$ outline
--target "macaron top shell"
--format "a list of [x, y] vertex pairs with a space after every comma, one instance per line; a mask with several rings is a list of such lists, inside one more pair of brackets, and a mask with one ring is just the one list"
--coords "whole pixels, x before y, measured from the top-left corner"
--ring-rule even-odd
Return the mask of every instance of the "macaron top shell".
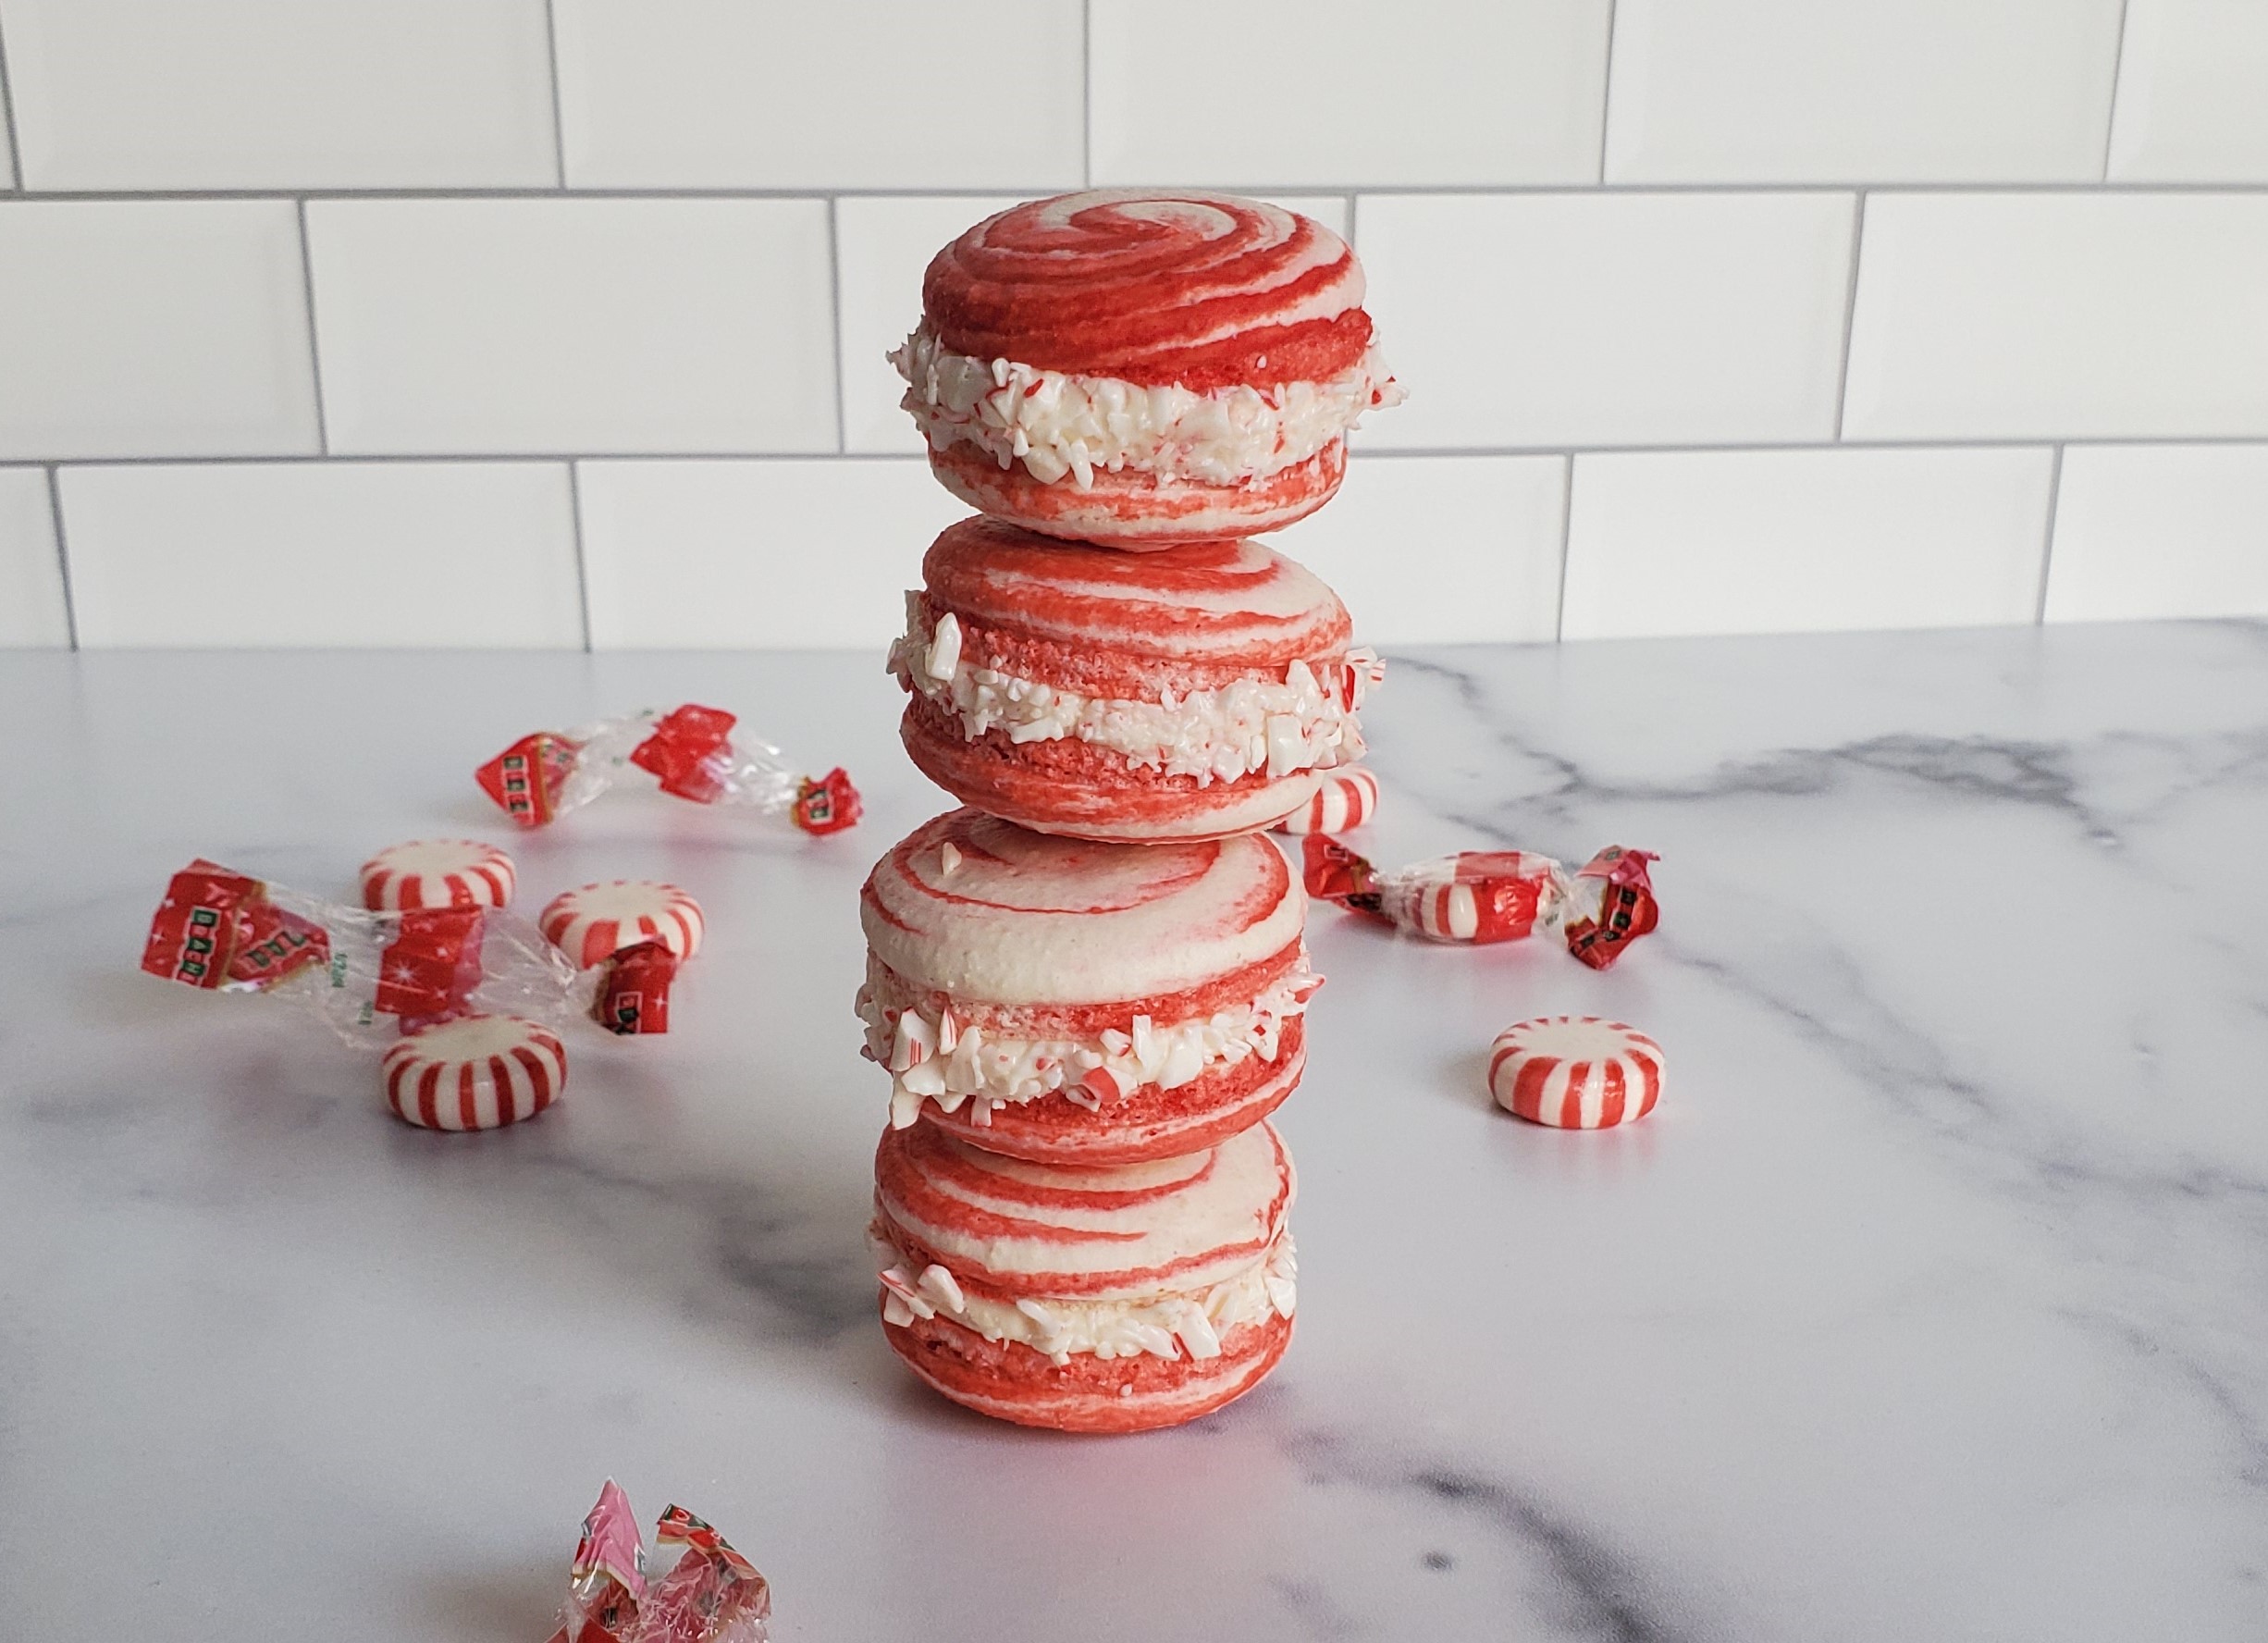
[[1204, 1152], [1151, 1163], [1103, 1168], [1062, 1168], [985, 1154], [925, 1125], [885, 1132], [877, 1154], [877, 1205], [890, 1238], [913, 1256], [941, 1262], [965, 1285], [1016, 1297], [1099, 1300], [1142, 1299], [1168, 1291], [1200, 1291], [1250, 1269], [1266, 1256], [1284, 1229], [1297, 1187], [1290, 1158], [1274, 1129], [1263, 1121]]
[[1281, 953], [1297, 942], [1304, 925], [1305, 894], [1275, 846], [1253, 834], [1198, 843], [1106, 844], [1033, 833], [966, 808], [937, 818], [902, 841], [872, 870], [862, 893], [861, 920], [873, 955], [915, 987], [1002, 1006], [1102, 1004], [1181, 993]]
[[1042, 537], [981, 515], [960, 522], [941, 534], [925, 555], [923, 571], [930, 605], [992, 631], [1188, 661], [1227, 661], [1245, 667], [1279, 669], [1294, 661], [1337, 657], [1351, 643], [1351, 623], [1338, 598], [1314, 574], [1254, 539], [1197, 542], [1137, 555]]
[[1344, 241], [1311, 219], [1260, 201], [1206, 192], [1121, 189], [1075, 193], [1019, 204], [979, 223], [936, 254], [922, 287], [926, 318], [945, 348], [979, 359], [1004, 358], [1042, 369], [1203, 391], [1216, 387], [1326, 380], [1360, 364], [1372, 339], [1362, 268]]

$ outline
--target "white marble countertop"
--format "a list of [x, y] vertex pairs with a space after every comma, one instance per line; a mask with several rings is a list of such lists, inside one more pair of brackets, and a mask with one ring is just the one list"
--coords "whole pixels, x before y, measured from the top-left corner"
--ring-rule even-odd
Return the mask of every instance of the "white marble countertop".
[[[1581, 857], [1609, 841], [1658, 848], [1664, 929], [1602, 976], [1548, 946], [1430, 948], [1319, 911], [1311, 1074], [1280, 1118], [1301, 1167], [1300, 1338], [1265, 1389], [1198, 1427], [1139, 1439], [1063, 1439], [965, 1416], [916, 1387], [881, 1341], [862, 1232], [883, 1086], [856, 1054], [857, 885], [871, 858], [940, 804], [894, 747], [893, 687], [871, 657], [248, 655], [0, 657], [0, 1547], [9, 1635], [29, 1638], [524, 1640], [545, 1637], [580, 1514], [612, 1473], [647, 1522], [673, 1499], [711, 1518], [774, 1579], [783, 1639], [1680, 1639], [2260, 1638], [2268, 1607], [2268, 628], [2233, 624], [1458, 650], [1401, 659], [1369, 719], [1387, 807], [1368, 838], [1382, 863], [1487, 841]], [[524, 905], [591, 877], [660, 874], [696, 890], [712, 921], [666, 1040], [576, 1039], [566, 1101], [537, 1123], [476, 1138], [417, 1133], [382, 1113], [371, 1062], [276, 1001], [192, 994], [132, 968], [166, 875], [198, 853], [303, 889], [346, 895], [370, 849], [409, 835], [503, 830], [470, 782], [472, 766], [525, 730], [688, 697], [732, 708], [813, 764], [848, 763], [870, 799], [868, 825], [828, 842], [659, 799], [614, 798], [518, 846]], [[1518, 1017], [1569, 1008], [1621, 1014], [1666, 1045], [1671, 1081], [1658, 1115], [1626, 1131], [1556, 1134], [1496, 1112], [1480, 1085], [1488, 1039]]]

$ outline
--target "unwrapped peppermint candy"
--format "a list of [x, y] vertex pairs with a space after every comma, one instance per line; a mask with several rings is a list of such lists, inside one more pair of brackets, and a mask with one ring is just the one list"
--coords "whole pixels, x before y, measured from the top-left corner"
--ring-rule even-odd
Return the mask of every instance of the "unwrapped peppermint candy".
[[672, 1505], [656, 1526], [656, 1552], [681, 1549], [669, 1571], [651, 1578], [628, 1499], [610, 1478], [582, 1529], [571, 1571], [569, 1591], [549, 1643], [768, 1643], [770, 1598], [768, 1581], [709, 1525], [678, 1506]]
[[1523, 851], [1464, 852], [1384, 872], [1326, 835], [1310, 834], [1303, 841], [1304, 883], [1310, 896], [1333, 902], [1434, 941], [1481, 945], [1525, 938], [1539, 927], [1558, 928], [1572, 955], [1593, 969], [1608, 969], [1629, 944], [1656, 928], [1659, 912], [1645, 864], [1658, 858], [1650, 852], [1609, 846], [1571, 875], [1552, 858]]
[[725, 803], [770, 813], [786, 811], [797, 827], [814, 835], [842, 831], [857, 822], [862, 807], [857, 790], [840, 767], [815, 780], [792, 771], [780, 749], [759, 741], [732, 738], [734, 714], [688, 703], [664, 714], [651, 710], [584, 726], [565, 734], [540, 732], [523, 737], [475, 772], [480, 786], [522, 827], [537, 828], [590, 801], [622, 780], [631, 766], [650, 773], [664, 793], [703, 804]]
[[204, 990], [277, 993], [312, 1005], [340, 1037], [351, 1043], [386, 1044], [425, 1024], [481, 1014], [519, 1017], [555, 1029], [587, 1008], [591, 988], [533, 923], [496, 908], [471, 907], [376, 911], [319, 900], [199, 859], [174, 876], [153, 920], [140, 968], [163, 978]]

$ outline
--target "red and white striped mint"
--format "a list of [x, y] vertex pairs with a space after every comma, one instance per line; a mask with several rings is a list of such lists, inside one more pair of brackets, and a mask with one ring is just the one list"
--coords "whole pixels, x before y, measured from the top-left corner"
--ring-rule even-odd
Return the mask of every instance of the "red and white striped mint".
[[517, 884], [513, 862], [500, 848], [472, 840], [425, 840], [396, 845], [381, 851], [362, 866], [360, 875], [364, 904], [370, 909], [382, 911], [426, 908], [502, 907], [508, 904]]
[[403, 1120], [427, 1129], [460, 1130], [495, 1129], [537, 1115], [561, 1093], [567, 1070], [561, 1039], [536, 1023], [507, 1016], [469, 1016], [429, 1026], [401, 1039], [388, 1051], [381, 1065], [388, 1105]]
[[1495, 1039], [1489, 1068], [1489, 1087], [1498, 1104], [1524, 1119], [1561, 1128], [1604, 1128], [1642, 1118], [1658, 1104], [1663, 1085], [1664, 1057], [1658, 1043], [1623, 1023], [1590, 1017], [1558, 1016], [1526, 1020], [1509, 1028]]
[[1379, 793], [1377, 780], [1365, 767], [1355, 766], [1321, 772], [1317, 788], [1305, 806], [1276, 822], [1276, 830], [1288, 834], [1335, 834], [1362, 826], [1376, 813]]
[[662, 882], [618, 881], [582, 886], [555, 897], [543, 910], [539, 921], [542, 932], [581, 969], [598, 965], [622, 949], [648, 941], [660, 941], [681, 959], [690, 958], [698, 950], [706, 927], [700, 906], [684, 890]]

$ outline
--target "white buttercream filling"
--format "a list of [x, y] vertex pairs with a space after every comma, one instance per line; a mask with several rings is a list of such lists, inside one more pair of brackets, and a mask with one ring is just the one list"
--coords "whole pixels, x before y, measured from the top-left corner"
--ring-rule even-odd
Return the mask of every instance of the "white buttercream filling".
[[905, 685], [955, 712], [968, 741], [1001, 726], [1015, 744], [1073, 738], [1119, 753], [1135, 766], [1194, 778], [1201, 787], [1263, 772], [1270, 777], [1356, 762], [1365, 751], [1357, 719], [1365, 693], [1384, 673], [1374, 652], [1358, 647], [1324, 680], [1303, 661], [1293, 661], [1282, 680], [1247, 679], [1150, 701], [1090, 697], [972, 661], [964, 655], [959, 620], [948, 611], [931, 628], [923, 617], [918, 595], [908, 594], [908, 630], [891, 649], [887, 666]]
[[1239, 1064], [1255, 1055], [1271, 1063], [1277, 1058], [1283, 1022], [1302, 1013], [1320, 982], [1302, 951], [1290, 969], [1251, 1002], [1171, 1025], [1158, 1026], [1146, 1015], [1133, 1016], [1125, 1031], [1106, 1030], [1092, 1037], [1020, 1038], [990, 1033], [979, 1025], [959, 1023], [949, 1009], [927, 1009], [881, 961], [869, 956], [867, 980], [857, 996], [857, 1010], [866, 1028], [865, 1054], [893, 1073], [892, 1125], [900, 1130], [914, 1124], [925, 1099], [950, 1115], [970, 1103], [972, 1123], [988, 1124], [994, 1106], [1025, 1104], [1055, 1093], [1092, 1112], [1146, 1084], [1170, 1090], [1191, 1082], [1216, 1066]]
[[932, 1264], [916, 1275], [903, 1252], [877, 1227], [871, 1237], [881, 1269], [885, 1321], [900, 1327], [943, 1313], [992, 1341], [1015, 1340], [1046, 1353], [1059, 1367], [1082, 1352], [1104, 1360], [1151, 1353], [1162, 1358], [1202, 1361], [1220, 1355], [1222, 1339], [1242, 1325], [1293, 1316], [1296, 1304], [1296, 1252], [1288, 1230], [1281, 1233], [1263, 1262], [1203, 1291], [1138, 1301], [1022, 1300], [1013, 1303], [966, 1294], [947, 1268]]
[[1371, 349], [1355, 366], [1325, 382], [1293, 381], [1265, 389], [1243, 385], [1204, 391], [1049, 371], [1003, 358], [987, 361], [945, 350], [926, 323], [887, 356], [909, 386], [902, 401], [934, 450], [968, 442], [991, 454], [1004, 470], [1019, 459], [1033, 476], [1047, 484], [1069, 476], [1081, 490], [1091, 487], [1093, 472], [1134, 468], [1164, 479], [1191, 479], [1222, 486], [1263, 477], [1306, 462], [1353, 427], [1366, 410], [1398, 405], [1406, 395]]

